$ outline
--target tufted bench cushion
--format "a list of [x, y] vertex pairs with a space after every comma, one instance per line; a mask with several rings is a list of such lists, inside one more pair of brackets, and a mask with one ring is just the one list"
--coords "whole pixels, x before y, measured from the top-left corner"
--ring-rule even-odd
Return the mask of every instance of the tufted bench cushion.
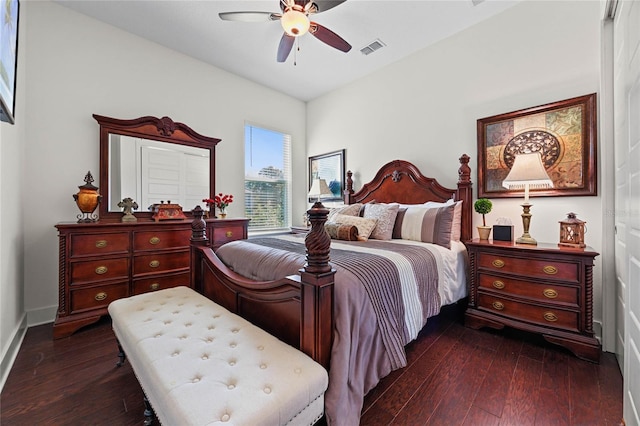
[[160, 422], [167, 426], [207, 425], [220, 423], [238, 425], [312, 425], [322, 417], [324, 409], [324, 393], [328, 384], [328, 376], [325, 369], [306, 355], [187, 287], [176, 287], [117, 300], [108, 305], [114, 332]]

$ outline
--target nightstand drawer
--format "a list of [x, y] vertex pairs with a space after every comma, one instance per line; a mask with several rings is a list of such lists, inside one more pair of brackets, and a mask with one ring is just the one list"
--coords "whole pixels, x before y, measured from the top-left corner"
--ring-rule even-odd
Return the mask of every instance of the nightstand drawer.
[[216, 245], [221, 245], [228, 242], [238, 240], [244, 238], [244, 226], [241, 224], [227, 226], [214, 228], [213, 233], [213, 240]]
[[147, 255], [137, 256], [134, 258], [133, 273], [133, 277], [142, 274], [164, 272], [177, 269], [189, 268], [189, 262], [190, 260], [189, 251], [180, 251], [182, 252], [164, 253], [156, 253]]
[[566, 263], [547, 260], [531, 259], [524, 257], [518, 258], [490, 253], [482, 252], [478, 254], [479, 267], [480, 269], [521, 275], [527, 277], [543, 278], [573, 282], [579, 282], [579, 264], [568, 262]]
[[116, 258], [114, 259], [105, 259], [89, 261], [74, 262], [70, 263], [71, 277], [70, 285], [76, 285], [84, 283], [117, 279], [128, 279], [129, 269], [129, 258]]
[[190, 244], [191, 230], [173, 230], [169, 231], [152, 231], [134, 232], [134, 251], [145, 250], [152, 250], [183, 247], [188, 247]]
[[117, 232], [115, 233], [84, 234], [72, 235], [70, 239], [70, 257], [74, 258], [79, 257], [84, 257], [96, 255], [102, 255], [122, 253], [129, 253], [129, 234], [126, 232]]
[[494, 275], [479, 273], [479, 290], [497, 292], [534, 300], [541, 302], [559, 304], [566, 306], [579, 307], [578, 287], [564, 286], [513, 279], [498, 275]]
[[510, 300], [484, 293], [478, 293], [478, 308], [482, 310], [513, 319], [525, 321], [546, 327], [550, 327], [572, 331], [578, 331], [578, 325], [579, 313], [575, 312], [518, 302]]

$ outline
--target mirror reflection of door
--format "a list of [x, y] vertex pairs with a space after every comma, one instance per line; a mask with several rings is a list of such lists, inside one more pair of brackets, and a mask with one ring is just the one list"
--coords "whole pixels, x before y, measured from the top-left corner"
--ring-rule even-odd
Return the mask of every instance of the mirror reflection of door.
[[184, 210], [191, 210], [197, 205], [202, 205], [202, 199], [209, 197], [209, 150], [119, 135], [111, 135], [110, 144], [110, 211], [118, 211], [117, 203], [126, 196], [137, 201], [144, 212], [153, 204], [170, 201], [183, 207]]

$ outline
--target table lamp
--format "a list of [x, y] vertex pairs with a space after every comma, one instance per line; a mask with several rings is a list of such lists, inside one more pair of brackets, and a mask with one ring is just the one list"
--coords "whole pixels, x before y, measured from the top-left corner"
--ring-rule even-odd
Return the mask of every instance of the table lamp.
[[328, 196], [333, 195], [327, 184], [326, 180], [317, 178], [313, 180], [312, 185], [309, 191], [308, 196], [310, 198], [316, 198], [316, 203], [319, 203], [321, 198], [324, 198]]
[[552, 188], [553, 184], [544, 167], [541, 156], [539, 152], [533, 152], [516, 155], [512, 168], [505, 179], [502, 183], [503, 187], [514, 190], [524, 189], [524, 198], [522, 218], [524, 232], [522, 236], [516, 239], [516, 243], [537, 245], [537, 241], [529, 235], [529, 230], [531, 218], [530, 209], [532, 205], [529, 202], [529, 189], [535, 189]]

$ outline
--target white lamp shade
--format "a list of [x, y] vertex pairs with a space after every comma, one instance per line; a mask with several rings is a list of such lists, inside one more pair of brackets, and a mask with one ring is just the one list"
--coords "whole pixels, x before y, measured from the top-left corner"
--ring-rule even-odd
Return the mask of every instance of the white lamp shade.
[[546, 171], [542, 162], [541, 156], [538, 151], [533, 153], [529, 153], [516, 155], [513, 166], [505, 179], [502, 183], [503, 187], [510, 189], [525, 189], [529, 188], [534, 189], [553, 188], [553, 183]]
[[291, 9], [285, 12], [282, 16], [280, 20], [282, 26], [284, 30], [288, 35], [296, 37], [303, 35], [309, 30], [310, 24], [309, 19], [306, 14], [297, 10]]
[[329, 188], [325, 179], [314, 179], [312, 183], [312, 187], [309, 191], [308, 196], [310, 198], [317, 198], [318, 200], [322, 197], [333, 194]]

